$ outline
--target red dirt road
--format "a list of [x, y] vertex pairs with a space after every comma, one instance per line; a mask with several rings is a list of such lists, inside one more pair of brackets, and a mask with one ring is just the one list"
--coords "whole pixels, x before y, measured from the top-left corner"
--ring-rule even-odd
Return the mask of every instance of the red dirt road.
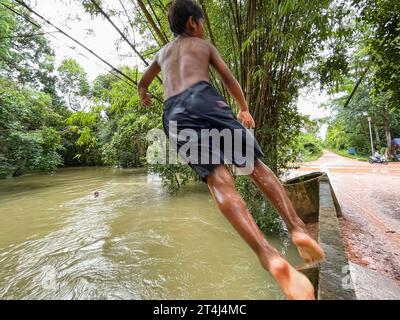
[[290, 174], [296, 176], [315, 171], [327, 172], [341, 207], [343, 215], [339, 220], [344, 243], [349, 260], [385, 275], [400, 284], [400, 163], [389, 163], [389, 165], [371, 164], [344, 157], [325, 151], [323, 156], [317, 161], [302, 164], [300, 168]]

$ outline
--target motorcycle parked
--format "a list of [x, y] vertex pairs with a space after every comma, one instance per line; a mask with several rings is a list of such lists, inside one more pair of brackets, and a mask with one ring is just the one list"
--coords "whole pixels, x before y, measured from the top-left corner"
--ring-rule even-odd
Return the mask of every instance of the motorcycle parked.
[[386, 165], [388, 165], [389, 161], [387, 160], [385, 156], [369, 156], [368, 161], [370, 164], [379, 163]]

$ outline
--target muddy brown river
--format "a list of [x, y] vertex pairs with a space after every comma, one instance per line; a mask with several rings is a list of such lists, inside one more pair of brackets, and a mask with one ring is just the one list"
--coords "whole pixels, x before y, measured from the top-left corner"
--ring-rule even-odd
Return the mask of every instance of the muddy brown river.
[[[283, 295], [267, 272], [262, 269], [255, 255], [247, 246], [218, 210], [204, 184], [194, 184], [186, 187], [176, 196], [171, 196], [163, 190], [160, 179], [141, 170], [128, 170], [97, 168], [61, 169], [54, 175], [34, 174], [18, 178], [0, 181], [0, 299], [283, 299]], [[286, 238], [271, 234], [267, 239], [295, 265], [301, 262], [295, 249]], [[97, 190], [99, 197], [93, 196]]]

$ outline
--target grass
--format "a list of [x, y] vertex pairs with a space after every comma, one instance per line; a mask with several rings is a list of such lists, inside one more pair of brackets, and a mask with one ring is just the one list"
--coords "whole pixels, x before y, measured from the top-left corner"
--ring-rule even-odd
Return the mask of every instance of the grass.
[[349, 158], [355, 159], [361, 161], [368, 161], [368, 157], [359, 155], [354, 155], [348, 154], [348, 152], [344, 150], [329, 149], [329, 151], [330, 151], [339, 155]]
[[303, 162], [310, 162], [318, 160], [323, 154], [323, 151], [321, 151], [321, 152], [313, 154], [311, 154], [304, 156], [304, 157], [302, 161]]

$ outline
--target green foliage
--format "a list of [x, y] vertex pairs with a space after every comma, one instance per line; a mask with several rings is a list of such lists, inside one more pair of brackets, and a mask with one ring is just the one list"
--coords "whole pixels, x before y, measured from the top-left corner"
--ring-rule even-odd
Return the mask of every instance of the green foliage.
[[[367, 84], [360, 86], [346, 110], [343, 106], [348, 97], [348, 94], [331, 102], [331, 106], [335, 113], [328, 128], [326, 139], [326, 144], [329, 149], [342, 151], [346, 151], [351, 147], [356, 148], [357, 154], [364, 157], [371, 154], [371, 146], [368, 120], [368, 116], [372, 118], [371, 126], [374, 145], [375, 149], [379, 150], [386, 146], [387, 148], [387, 143], [385, 135], [385, 126], [384, 119], [385, 107], [390, 104], [391, 97], [382, 93], [376, 97], [372, 88], [373, 84], [371, 83], [372, 79], [368, 77], [366, 80]], [[394, 108], [388, 109], [388, 116], [393, 134], [393, 136], [400, 134], [397, 123], [400, 123], [400, 114]]]
[[[28, 171], [37, 170], [51, 172], [64, 163], [61, 154], [65, 151], [62, 144], [62, 133], [64, 126], [64, 118], [68, 113], [56, 92], [56, 79], [54, 75], [54, 54], [41, 30], [2, 5], [0, 9], [0, 162], [0, 178], [20, 175]], [[35, 21], [24, 9], [18, 6], [13, 1], [4, 0], [3, 3], [22, 13], [32, 21]]]
[[400, 84], [400, 2], [396, 0], [354, 0], [354, 4], [360, 9], [361, 13], [359, 20], [360, 27], [363, 27], [365, 31], [362, 40], [363, 43], [367, 49], [367, 52], [373, 65], [373, 80], [376, 92], [385, 92], [392, 91], [394, 94], [394, 100], [400, 103], [400, 91], [399, 93]]
[[[140, 101], [137, 90], [132, 86], [123, 81], [110, 77], [101, 76], [95, 80], [98, 103], [108, 103], [105, 109], [107, 125], [103, 126], [100, 132], [102, 147], [102, 158], [105, 164], [123, 167], [142, 166], [146, 164], [145, 158], [147, 149], [147, 133], [151, 130], [157, 128], [161, 128], [161, 111], [162, 107], [157, 101], [153, 101], [153, 106], [149, 109], [140, 106]], [[138, 69], [123, 68], [124, 72], [134, 78], [138, 76]], [[154, 84], [151, 91], [155, 92], [160, 91], [160, 85]]]
[[[4, 6], [0, 5], [0, 77], [17, 80], [19, 84], [27, 84], [36, 89], [41, 90], [52, 95], [56, 98], [55, 87], [55, 78], [53, 74], [54, 68], [54, 54], [45, 37], [41, 35], [42, 31], [28, 22], [23, 18], [14, 14]], [[12, 1], [4, 0], [3, 3], [25, 14], [31, 21], [35, 21], [30, 15]]]
[[0, 175], [1, 178], [20, 175], [29, 170], [40, 170], [50, 172], [54, 171], [57, 167], [63, 163], [62, 158], [58, 152], [62, 149], [60, 133], [54, 127], [60, 124], [60, 115], [52, 110], [51, 97], [47, 94], [30, 89], [19, 89], [14, 83], [0, 80]]
[[76, 60], [68, 58], [63, 60], [58, 68], [59, 78], [58, 86], [63, 94], [67, 104], [71, 110], [78, 111], [84, 109], [86, 100], [89, 96], [90, 90], [90, 86], [87, 79], [87, 75], [85, 71], [79, 64]]
[[[146, 164], [147, 132], [152, 129], [161, 127], [161, 107], [156, 100], [152, 109], [147, 109], [140, 106], [140, 101], [136, 88], [112, 75], [100, 75], [95, 79], [92, 94], [92, 105], [90, 110], [74, 112], [66, 121], [70, 133], [76, 134], [77, 158], [81, 163], [125, 167], [131, 167], [142, 166]], [[123, 66], [122, 70], [133, 78], [138, 75], [137, 69], [132, 70]], [[161, 89], [155, 85], [152, 90], [156, 92]]]
[[350, 145], [347, 137], [344, 133], [344, 127], [338, 122], [334, 122], [328, 129], [326, 139], [326, 144], [328, 148], [338, 150], [343, 150], [349, 148]]
[[62, 164], [62, 157], [56, 152], [62, 148], [60, 143], [61, 139], [58, 133], [53, 128], [43, 127], [41, 129], [33, 132], [25, 132], [14, 130], [11, 132], [7, 139], [9, 146], [9, 151], [12, 155], [13, 162], [19, 165], [14, 175], [18, 172], [18, 174], [31, 170], [40, 170], [50, 172], [54, 171], [58, 166]]
[[141, 128], [147, 126], [149, 121], [148, 117], [144, 115], [138, 117], [136, 114], [132, 113], [124, 116], [117, 122], [117, 127], [116, 131], [112, 136], [111, 141], [105, 144], [102, 149], [102, 154], [105, 164], [110, 165], [116, 165], [120, 167], [128, 167], [141, 166], [145, 164], [145, 156], [147, 143], [145, 139], [144, 130]]
[[199, 180], [197, 175], [188, 165], [179, 163], [177, 164], [155, 164], [149, 165], [150, 172], [159, 174], [162, 179], [163, 186], [166, 190], [172, 194], [176, 194], [179, 190], [181, 188], [188, 184], [191, 181], [195, 180]]
[[297, 139], [298, 150], [296, 150], [298, 154], [298, 160], [302, 162], [314, 161], [321, 157], [323, 153], [323, 144], [321, 140], [311, 133], [302, 133]]
[[70, 117], [65, 120], [66, 124], [68, 125], [67, 130], [71, 133], [75, 134], [75, 144], [78, 148], [76, 153], [75, 158], [80, 160], [82, 164], [94, 165], [102, 163], [100, 159], [100, 147], [98, 139], [98, 131], [101, 126], [101, 108], [92, 108], [89, 112], [81, 111], [72, 113]]
[[267, 234], [272, 232], [275, 233], [282, 233], [284, 230], [284, 225], [281, 219], [269, 202], [265, 200], [263, 196], [256, 186], [251, 181], [248, 177], [242, 176], [235, 176], [235, 182], [236, 186], [246, 203], [247, 208], [248, 208], [257, 224], [263, 232]]
[[[329, 148], [345, 152], [349, 147], [355, 147], [359, 155], [366, 156], [371, 153], [370, 138], [367, 116], [371, 117], [372, 132], [374, 149], [382, 151], [386, 147], [387, 152], [390, 148], [391, 138], [400, 135], [399, 129], [400, 117], [400, 79], [399, 75], [400, 67], [400, 2], [396, 0], [353, 0], [352, 3], [357, 13], [355, 23], [357, 30], [357, 35], [353, 40], [355, 53], [350, 61], [350, 71], [347, 77], [342, 78], [342, 86], [336, 91], [343, 91], [346, 96], [332, 101], [332, 106], [335, 112], [329, 128], [326, 142]], [[347, 108], [343, 107], [355, 85], [363, 73], [359, 70], [367, 70], [366, 74]]]

